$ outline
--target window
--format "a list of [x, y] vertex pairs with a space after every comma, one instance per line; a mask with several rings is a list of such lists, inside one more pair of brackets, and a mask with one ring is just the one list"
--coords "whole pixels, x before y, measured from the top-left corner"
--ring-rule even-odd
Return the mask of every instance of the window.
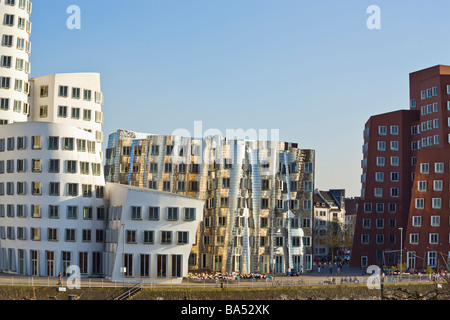
[[84, 184], [82, 184], [82, 193], [83, 197], [92, 197], [92, 185]]
[[70, 242], [74, 242], [76, 238], [75, 235], [76, 237], [76, 230], [74, 229], [65, 229], [65, 241]]
[[64, 150], [74, 150], [74, 138], [64, 138]]
[[181, 231], [177, 232], [178, 237], [177, 238], [177, 244], [188, 244], [188, 232], [184, 231]]
[[390, 144], [390, 149], [393, 151], [398, 151], [399, 149], [399, 142], [397, 141], [391, 141]]
[[172, 242], [172, 232], [170, 231], [161, 231], [161, 244], [171, 244]]
[[387, 135], [387, 127], [385, 126], [380, 126], [379, 125], [378, 130], [379, 135]]
[[2, 24], [9, 26], [14, 26], [14, 17], [16, 16], [9, 14], [5, 14], [4, 19], [4, 23]]
[[438, 244], [439, 242], [439, 234], [435, 233], [431, 233], [430, 235], [429, 233], [429, 243], [432, 244]]
[[384, 141], [378, 141], [377, 146], [378, 151], [385, 151], [386, 149], [386, 142]]
[[80, 99], [80, 88], [74, 88], [76, 87], [72, 88], [72, 98], [75, 99]]
[[66, 163], [66, 172], [69, 173], [76, 173], [77, 171], [77, 161], [71, 160], [67, 160]]
[[89, 162], [80, 162], [80, 174], [84, 175], [88, 175], [89, 173]]
[[67, 219], [77, 219], [77, 211], [78, 207], [74, 206], [68, 206], [67, 209]]
[[441, 180], [434, 180], [433, 183], [433, 190], [436, 191], [443, 191], [443, 181]]
[[127, 230], [126, 233], [126, 243], [132, 243], [132, 244], [136, 243], [136, 230]]
[[420, 172], [423, 173], [429, 173], [429, 163], [421, 163], [420, 166]]
[[376, 160], [376, 165], [379, 166], [384, 166], [385, 164], [385, 158], [383, 157], [377, 157]]
[[91, 100], [92, 92], [91, 90], [85, 90], [87, 89], [83, 90], [84, 94], [83, 95], [83, 99], [89, 101]]
[[50, 182], [49, 185], [49, 195], [54, 196], [59, 196], [60, 192], [60, 183], [58, 182]]
[[418, 191], [426, 191], [427, 189], [427, 181], [418, 181]]
[[41, 148], [41, 137], [39, 136], [32, 136], [32, 149], [35, 150], [40, 150]]
[[439, 227], [440, 225], [440, 216], [431, 216], [431, 226], [434, 227]]
[[66, 86], [59, 86], [58, 96], [61, 97], [68, 97], [68, 87]]
[[154, 244], [154, 231], [144, 230], [143, 232], [144, 236], [143, 243], [146, 244]]
[[435, 209], [441, 209], [442, 207], [442, 199], [440, 198], [432, 198], [432, 208]]
[[78, 184], [72, 183], [68, 183], [67, 186], [68, 191], [67, 189], [68, 196], [78, 196]]
[[49, 212], [48, 210], [49, 218], [52, 219], [58, 219], [59, 217], [59, 206], [55, 205], [49, 205]]
[[378, 182], [383, 182], [384, 180], [384, 173], [382, 172], [376, 172], [375, 175], [375, 181]]
[[178, 219], [178, 214], [179, 208], [175, 207], [169, 207], [168, 209], [168, 213], [167, 220], [172, 221], [177, 221]]
[[413, 216], [412, 221], [412, 226], [419, 227], [421, 226], [422, 222], [422, 217], [420, 216]]
[[131, 208], [131, 218], [134, 220], [140, 220], [142, 219], [142, 215], [141, 211], [142, 209], [141, 207], [133, 206]]
[[410, 244], [418, 244], [419, 242], [419, 234], [410, 234]]
[[185, 208], [185, 212], [184, 219], [186, 221], [194, 221], [195, 219], [195, 212], [196, 212], [195, 208]]
[[391, 159], [391, 166], [399, 166], [399, 157], [397, 156], [392, 156]]
[[383, 195], [383, 189], [381, 188], [374, 188], [374, 197], [382, 197]]
[[59, 159], [50, 159], [49, 162], [49, 172], [52, 173], [58, 173], [60, 169], [59, 168]]
[[158, 207], [149, 207], [148, 210], [148, 220], [152, 220], [155, 221], [159, 220], [159, 214], [160, 208]]
[[435, 163], [435, 173], [444, 173], [444, 163], [438, 162], [440, 163]]
[[424, 207], [425, 199], [421, 198], [417, 198], [416, 200], [415, 198], [415, 208], [418, 209], [424, 209]]

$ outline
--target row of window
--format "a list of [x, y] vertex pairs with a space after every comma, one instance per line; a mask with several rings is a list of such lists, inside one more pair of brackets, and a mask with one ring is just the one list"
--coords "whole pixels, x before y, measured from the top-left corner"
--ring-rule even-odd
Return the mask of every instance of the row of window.
[[[389, 213], [396, 213], [397, 211], [397, 204], [395, 203], [388, 203], [386, 206]], [[364, 203], [363, 208], [364, 212], [367, 213], [372, 213], [374, 208], [373, 204], [371, 203]], [[385, 204], [383, 203], [376, 203], [375, 206], [375, 212], [380, 213], [384, 213], [385, 211]]]
[[[431, 201], [432, 205], [432, 209], [442, 209], [442, 198], [432, 198]], [[416, 198], [415, 201], [415, 208], [418, 209], [424, 209], [425, 207], [425, 202], [426, 202], [424, 198]]]
[[435, 136], [431, 136], [425, 137], [420, 140], [411, 142], [411, 150], [419, 150], [422, 148], [430, 147], [434, 145], [439, 145], [440, 143], [440, 136], [438, 135], [433, 135]]
[[[311, 228], [311, 218], [291, 218], [287, 220], [281, 217], [277, 217], [274, 223], [275, 223], [274, 227], [279, 228], [285, 228], [289, 227], [293, 229], [306, 228]], [[213, 227], [225, 227], [227, 222], [227, 217], [217, 217], [212, 216], [204, 218], [204, 228]], [[248, 217], [247, 220], [243, 217], [236, 217], [234, 223], [234, 227], [238, 228], [247, 226], [251, 228], [255, 228], [254, 217]], [[260, 217], [260, 228], [270, 228], [269, 217]]]
[[[157, 241], [155, 238], [155, 231], [151, 230], [145, 230], [141, 232], [141, 239], [138, 239], [138, 230], [126, 230], [126, 240], [125, 238], [127, 244], [135, 244], [139, 243], [148, 244], [153, 244], [157, 243], [161, 244], [168, 245], [175, 243], [175, 244], [180, 245], [189, 244], [189, 231], [159, 231], [159, 238]], [[174, 234], [176, 235], [176, 239], [174, 239]]]
[[[165, 277], [179, 278], [183, 276], [183, 272], [182, 255], [172, 255], [156, 254], [156, 276], [159, 278], [167, 278]], [[139, 258], [139, 277], [151, 277], [151, 254], [136, 254]], [[125, 268], [124, 277], [131, 277], [135, 276], [134, 255], [129, 253], [125, 253], [124, 256], [125, 263], [124, 264]], [[169, 265], [169, 260], [170, 262], [170, 268]]]
[[[277, 209], [295, 209], [312, 210], [312, 200], [303, 200], [303, 205], [304, 206], [300, 207], [300, 203], [301, 203], [299, 199], [287, 200], [277, 199], [275, 204]], [[225, 208], [229, 208], [229, 197], [220, 197], [216, 198], [214, 197], [208, 199], [206, 206], [207, 209], [210, 209], [218, 207]], [[251, 198], [244, 199], [246, 198], [239, 197], [237, 207], [240, 208], [253, 208], [253, 202]], [[266, 209], [270, 208], [270, 198], [263, 198], [261, 201], [262, 209]]]
[[32, 8], [32, 4], [30, 1], [26, 0], [5, 0], [4, 3], [5, 5], [10, 6], [14, 6], [17, 4], [19, 9], [21, 9], [26, 10], [28, 14], [31, 14]]
[[[80, 195], [78, 183], [65, 183], [65, 191], [61, 190], [62, 183], [58, 182], [50, 182], [48, 188], [48, 195], [53, 196], [62, 196], [77, 197]], [[7, 183], [1, 182], [0, 185], [0, 196], [9, 195], [19, 195], [23, 196], [27, 195], [27, 182], [5, 182]], [[81, 195], [84, 197], [94, 197], [94, 190], [95, 192], [95, 198], [104, 198], [104, 186], [96, 186], [89, 184], [81, 184]], [[30, 183], [30, 194], [36, 196], [40, 196], [44, 195], [43, 185], [42, 182], [34, 182], [34, 181]]]
[[[71, 98], [76, 100], [82, 99], [85, 101], [94, 101], [95, 103], [102, 104], [103, 97], [101, 92], [94, 91], [89, 89], [84, 89], [73, 87], [71, 93]], [[58, 97], [65, 98], [69, 98], [69, 87], [61, 85], [58, 88]], [[40, 98], [44, 98], [48, 97], [49, 93], [49, 85], [45, 85], [40, 87]], [[94, 97], [92, 93], [93, 93], [94, 92]]]
[[423, 100], [437, 96], [438, 96], [438, 88], [439, 87], [435, 86], [434, 87], [423, 90], [421, 90], [421, 100]]
[[[160, 207], [153, 206], [149, 206], [147, 209], [147, 219], [153, 221], [160, 221]], [[180, 207], [168, 207], [166, 211], [166, 219], [169, 221], [179, 221], [179, 215]], [[130, 210], [131, 210], [131, 220], [142, 220], [144, 212], [142, 206], [132, 206]], [[194, 221], [196, 217], [196, 208], [184, 208], [183, 217], [184, 221]]]
[[[379, 126], [378, 129], [378, 134], [384, 136], [388, 134], [388, 127], [386, 126]], [[390, 134], [393, 135], [399, 135], [399, 126], [397, 125], [391, 125], [390, 128]]]
[[[94, 220], [94, 209], [96, 212], [95, 219], [102, 222], [106, 217], [106, 210], [103, 206], [94, 208], [90, 206], [86, 206], [80, 207], [72, 205], [66, 206], [66, 219], [73, 220], [77, 220], [80, 214], [83, 220]], [[9, 204], [5, 205], [0, 203], [0, 218], [26, 218], [28, 215], [27, 210], [28, 206], [24, 204], [16, 204], [18, 205]], [[50, 219], [61, 219], [61, 207], [58, 205], [47, 205], [47, 217]], [[44, 205], [30, 205], [30, 217], [35, 218], [43, 218]]]
[[[439, 244], [439, 234], [437, 233], [430, 233], [429, 235], [428, 244]], [[409, 239], [409, 243], [412, 244], [419, 244], [419, 234], [415, 233], [411, 233]], [[450, 242], [450, 233], [449, 235], [449, 244]]]
[[[27, 275], [27, 269], [26, 262], [29, 261], [29, 265], [30, 275], [35, 276], [50, 276], [55, 277], [57, 268], [56, 265], [56, 251], [46, 250], [29, 250], [29, 256], [26, 258], [26, 250], [22, 249], [17, 249], [17, 256], [14, 248], [2, 248], [1, 253], [3, 264], [3, 270], [15, 272], [21, 275]], [[91, 263], [91, 273], [98, 275], [102, 274], [102, 252], [95, 251], [91, 252], [84, 252], [80, 251], [78, 254], [78, 264], [81, 274], [87, 274], [89, 263]], [[68, 267], [74, 264], [72, 261], [72, 252], [68, 251], [60, 251], [62, 276], [70, 276], [72, 272]], [[40, 259], [43, 255], [45, 263], [44, 273], [40, 271]]]
[[[49, 136], [47, 140], [47, 150], [61, 150], [72, 151], [76, 149], [77, 151], [82, 152], [88, 151], [90, 153], [95, 153], [96, 149], [95, 144], [97, 142], [93, 141], [84, 139], [78, 139], [71, 137], [67, 137]], [[21, 150], [26, 150], [28, 147], [28, 137], [26, 136], [16, 137], [2, 138], [0, 140], [0, 152], [6, 151]], [[31, 136], [31, 143], [30, 148], [33, 150], [42, 150], [43, 146], [43, 140], [42, 136]]]
[[[88, 109], [83, 109], [81, 118], [81, 108], [75, 107], [71, 107], [71, 119], [89, 121], [93, 120], [92, 114], [92, 110]], [[68, 106], [58, 106], [58, 112], [57, 116], [60, 118], [68, 118]], [[48, 111], [48, 106], [47, 105], [43, 106], [40, 106], [39, 117], [42, 118], [46, 118], [49, 116]], [[95, 117], [94, 119], [96, 123], [102, 123], [103, 115], [101, 111], [95, 111]]]
[[[27, 40], [23, 38], [19, 37], [18, 36], [15, 42], [14, 40], [14, 36], [5, 34], [2, 37], [2, 43], [1, 43], [3, 47], [12, 48], [13, 48], [15, 43], [15, 48], [18, 50], [24, 50], [29, 56], [31, 52], [31, 43]], [[25, 67], [26, 69], [26, 64]]]
[[[20, 227], [0, 226], [0, 233], [1, 239], [16, 240], [23, 240], [42, 241], [42, 234], [41, 228], [37, 227], [32, 227], [28, 228], [24, 227]], [[64, 241], [69, 242], [77, 242], [77, 233], [80, 232], [81, 234], [81, 242], [93, 242], [93, 230], [89, 229], [75, 229], [65, 228], [64, 231]], [[47, 228], [46, 241], [58, 242], [60, 239], [60, 230], [57, 228]], [[105, 238], [103, 229], [95, 229], [95, 242], [99, 243], [103, 243]]]
[[[440, 216], [431, 216], [430, 219], [430, 226], [434, 227], [438, 227], [440, 226], [441, 218]], [[412, 219], [412, 226], [417, 227], [421, 227], [422, 225], [422, 216], [413, 216]]]
[[[376, 223], [375, 227], [378, 229], [382, 229], [385, 228], [385, 219], [375, 219]], [[363, 219], [362, 222], [362, 227], [365, 229], [369, 229], [373, 226], [371, 225], [372, 219]], [[388, 219], [389, 227], [390, 228], [392, 229], [397, 227], [397, 220], [395, 219]]]
[[6, 14], [8, 13], [4, 14], [3, 25], [11, 27], [14, 27], [17, 20], [17, 28], [21, 29], [22, 30], [26, 30], [29, 35], [31, 32], [31, 27], [32, 23], [28, 20], [22, 17], [18, 16], [17, 17], [13, 14]]
[[[31, 66], [30, 62], [20, 58], [16, 58], [16, 62], [14, 65], [16, 70], [20, 71], [24, 71], [28, 74], [30, 74], [31, 70], [30, 66]], [[14, 57], [10, 56], [1, 56], [0, 65], [0, 67], [5, 68], [12, 68], [13, 64], [12, 62]], [[18, 50], [23, 45], [19, 44], [18, 44]]]
[[[24, 112], [22, 113], [28, 115], [29, 111], [29, 104], [20, 100], [14, 100], [13, 109], [14, 112], [19, 112], [17, 113]], [[11, 107], [10, 101], [12, 101], [8, 98], [0, 98], [0, 110], [8, 111]]]
[[[78, 173], [82, 175], [88, 175], [101, 176], [101, 163], [94, 163], [79, 161], [79, 167], [78, 165], [78, 161], [74, 160], [65, 160], [65, 173], [75, 174]], [[6, 160], [6, 169], [5, 166], [5, 160], [0, 160], [0, 174], [7, 173], [27, 173], [27, 159], [18, 159], [16, 160]], [[42, 159], [29, 159], [31, 165], [30, 172], [35, 173], [40, 173], [44, 172], [43, 167], [43, 163]], [[48, 168], [45, 172], [52, 173], [60, 173], [60, 159], [49, 159], [48, 162]]]
[[[2, 76], [4, 77], [0, 77], [0, 89], [10, 89], [14, 88], [15, 91], [22, 92], [25, 94], [29, 94], [30, 87], [29, 83], [21, 79], [14, 79], [10, 77], [6, 77]], [[11, 81], [14, 80], [14, 83]], [[14, 87], [11, 86], [15, 85], [14, 86]]]
[[[377, 245], [378, 244], [384, 244], [385, 242], [385, 234], [376, 234], [375, 236]], [[362, 234], [361, 237], [361, 244], [366, 244], [367, 246], [370, 242], [370, 235], [368, 234]], [[391, 244], [395, 244], [397, 240], [397, 238], [395, 234], [389, 234], [388, 237], [388, 243]]]

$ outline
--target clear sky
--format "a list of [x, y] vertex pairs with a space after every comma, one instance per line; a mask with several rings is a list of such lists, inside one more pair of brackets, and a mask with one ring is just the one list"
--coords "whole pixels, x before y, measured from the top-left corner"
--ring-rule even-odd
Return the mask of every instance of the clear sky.
[[[281, 141], [297, 142], [303, 148], [316, 150], [316, 189], [345, 188], [348, 196], [359, 196], [364, 123], [372, 115], [409, 107], [409, 73], [439, 64], [450, 64], [450, 0], [382, 0], [378, 1], [352, 0], [137, 0], [129, 1], [107, 0], [34, 0], [32, 18], [32, 77], [56, 73], [81, 72], [97, 72], [101, 74], [105, 119], [103, 130], [106, 138], [118, 128], [150, 133], [169, 134], [181, 127], [193, 132], [195, 121], [202, 121], [203, 129], [217, 128], [223, 132], [227, 129], [279, 129]], [[66, 11], [71, 4], [81, 8], [81, 30], [70, 30], [65, 23], [70, 15]], [[371, 16], [366, 11], [371, 4], [381, 8], [381, 30], [368, 30], [366, 20]]]

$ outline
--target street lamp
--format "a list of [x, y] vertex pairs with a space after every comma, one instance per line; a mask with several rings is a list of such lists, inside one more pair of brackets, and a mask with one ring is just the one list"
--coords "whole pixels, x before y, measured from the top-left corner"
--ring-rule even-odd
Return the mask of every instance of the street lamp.
[[403, 265], [402, 267], [403, 255], [403, 245], [402, 241], [403, 237], [403, 228], [401, 227], [399, 228], [397, 228], [401, 231], [400, 246], [400, 274], [402, 277]]

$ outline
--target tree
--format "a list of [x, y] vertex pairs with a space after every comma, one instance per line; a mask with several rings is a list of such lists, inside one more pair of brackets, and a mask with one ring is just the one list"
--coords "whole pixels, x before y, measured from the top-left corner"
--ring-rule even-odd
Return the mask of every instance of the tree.
[[334, 255], [335, 249], [336, 249], [343, 246], [344, 244], [344, 236], [343, 227], [337, 218], [333, 218], [333, 220], [328, 223], [328, 228], [327, 228], [325, 236], [326, 244], [331, 252], [332, 258], [332, 264], [334, 260]]

